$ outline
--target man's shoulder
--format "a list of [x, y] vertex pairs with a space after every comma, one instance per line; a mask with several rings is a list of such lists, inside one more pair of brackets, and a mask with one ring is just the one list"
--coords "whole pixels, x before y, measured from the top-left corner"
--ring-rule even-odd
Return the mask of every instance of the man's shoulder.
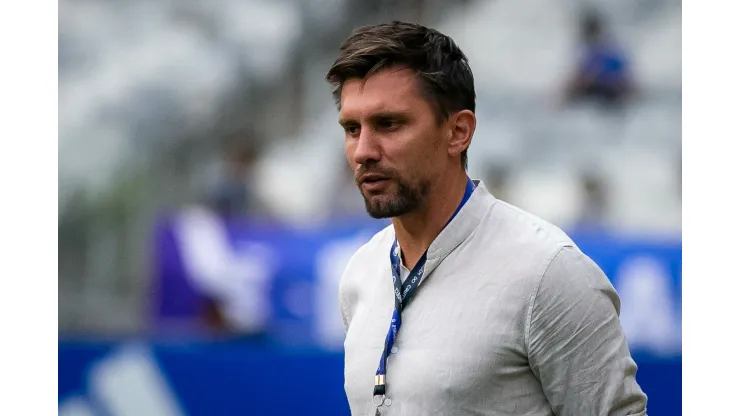
[[536, 247], [540, 247], [544, 249], [555, 250], [569, 246], [575, 246], [573, 240], [559, 227], [538, 216], [523, 209], [503, 201], [498, 200], [491, 217], [488, 226], [495, 228], [497, 232], [510, 236], [514, 235], [518, 238], [508, 239], [511, 243]]
[[589, 256], [582, 252], [575, 242], [559, 227], [527, 211], [499, 200], [495, 210], [488, 220], [483, 235], [489, 235], [490, 240], [496, 240], [495, 246], [486, 258], [497, 259], [506, 258], [511, 270], [518, 271], [515, 275], [537, 285], [547, 276], [571, 287], [600, 287], [606, 292], [613, 290], [608, 280], [601, 269]]
[[482, 221], [475, 234], [480, 247], [478, 255], [491, 261], [498, 262], [504, 259], [517, 276], [528, 276], [535, 279], [539, 278], [546, 267], [561, 250], [567, 247], [577, 247], [573, 240], [559, 227], [543, 219], [536, 215], [501, 200], [497, 200], [491, 211]]

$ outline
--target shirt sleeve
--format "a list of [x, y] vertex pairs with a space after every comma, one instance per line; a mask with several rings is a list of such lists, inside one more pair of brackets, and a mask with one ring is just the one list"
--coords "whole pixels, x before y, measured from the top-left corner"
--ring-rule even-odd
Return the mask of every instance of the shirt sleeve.
[[527, 349], [531, 368], [540, 383], [555, 415], [615, 415], [645, 415], [647, 398], [636, 381], [637, 366], [631, 356], [619, 319], [620, 302], [617, 293], [604, 274], [594, 262], [575, 247], [564, 247], [554, 257], [544, 273], [538, 288], [532, 296], [526, 334]]

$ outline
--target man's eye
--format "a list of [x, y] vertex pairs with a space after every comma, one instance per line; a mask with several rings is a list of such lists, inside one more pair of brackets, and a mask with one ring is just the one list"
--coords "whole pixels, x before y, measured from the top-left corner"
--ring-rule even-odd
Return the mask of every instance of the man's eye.
[[360, 130], [358, 126], [347, 126], [345, 129], [346, 133], [350, 135], [354, 136], [358, 135]]
[[393, 120], [387, 119], [389, 120], [379, 120], [377, 124], [377, 128], [384, 130], [392, 130], [397, 128], [400, 124], [397, 122]]

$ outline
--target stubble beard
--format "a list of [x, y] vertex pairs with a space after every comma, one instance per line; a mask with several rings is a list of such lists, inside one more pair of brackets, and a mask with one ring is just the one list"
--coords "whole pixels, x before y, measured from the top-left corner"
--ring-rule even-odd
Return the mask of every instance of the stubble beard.
[[375, 194], [367, 195], [360, 189], [364, 199], [367, 213], [373, 218], [377, 219], [397, 217], [413, 212], [421, 206], [429, 190], [430, 184], [428, 180], [423, 180], [413, 184], [397, 178], [391, 179], [396, 183], [397, 189], [391, 195], [381, 194]]

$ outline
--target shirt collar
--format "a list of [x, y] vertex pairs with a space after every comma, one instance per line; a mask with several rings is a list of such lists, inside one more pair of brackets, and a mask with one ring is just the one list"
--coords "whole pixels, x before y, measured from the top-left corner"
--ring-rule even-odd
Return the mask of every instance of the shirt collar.
[[425, 276], [432, 272], [441, 262], [465, 240], [470, 236], [480, 223], [482, 219], [496, 202], [496, 198], [489, 192], [481, 180], [473, 180], [476, 187], [470, 198], [451, 221], [440, 233], [432, 243], [428, 250], [427, 261], [424, 272]]

